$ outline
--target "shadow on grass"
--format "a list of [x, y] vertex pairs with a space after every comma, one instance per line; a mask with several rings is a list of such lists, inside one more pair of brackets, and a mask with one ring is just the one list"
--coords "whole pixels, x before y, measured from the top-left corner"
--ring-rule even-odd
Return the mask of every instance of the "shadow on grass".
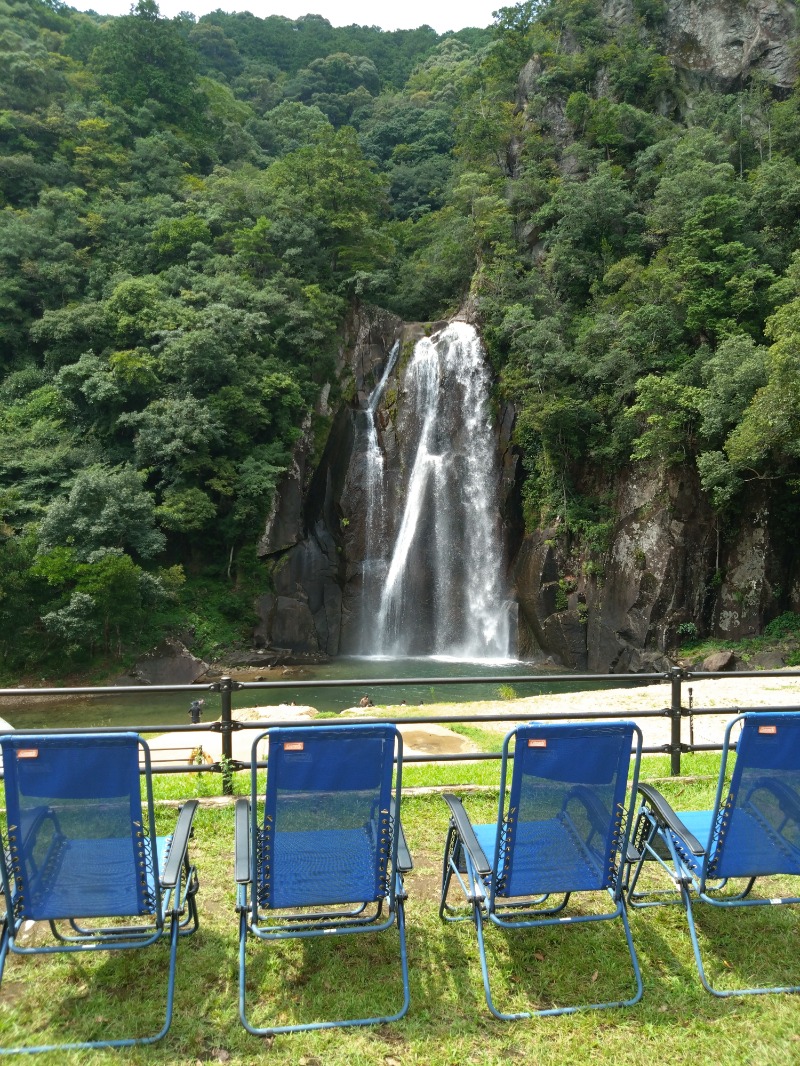
[[[169, 965], [169, 943], [167, 938], [149, 947], [123, 951], [88, 952], [65, 955], [9, 956], [0, 997], [0, 1043], [5, 1047], [149, 1037], [160, 1030], [165, 1020]], [[166, 1054], [174, 1054], [175, 1045], [191, 1041], [190, 1030], [197, 1030], [198, 1017], [212, 1018], [211, 1000], [223, 994], [228, 998], [227, 981], [214, 964], [229, 949], [223, 938], [209, 930], [200, 931], [179, 941], [172, 1026], [165, 1039], [145, 1050], [123, 1049], [120, 1061], [130, 1061], [139, 1053], [152, 1054], [155, 1048], [166, 1048]]]

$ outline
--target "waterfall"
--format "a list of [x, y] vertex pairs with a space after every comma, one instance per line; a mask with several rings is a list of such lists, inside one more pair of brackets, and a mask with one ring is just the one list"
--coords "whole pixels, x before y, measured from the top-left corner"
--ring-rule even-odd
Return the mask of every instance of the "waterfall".
[[[489, 410], [489, 378], [481, 345], [474, 327], [458, 322], [419, 342], [405, 371], [403, 413], [398, 433], [407, 450], [399, 481], [400, 507], [396, 508], [394, 530], [388, 528], [391, 510], [382, 502], [369, 505], [367, 555], [373, 560], [364, 584], [365, 608], [362, 629], [362, 650], [390, 656], [445, 655], [463, 659], [510, 658], [509, 596], [504, 584], [497, 490], [500, 478]], [[382, 455], [375, 480], [376, 492], [386, 490]], [[379, 540], [385, 541], [382, 568], [375, 565]]]
[[370, 645], [374, 628], [374, 620], [380, 608], [380, 596], [386, 572], [385, 548], [387, 519], [384, 456], [379, 441], [377, 421], [377, 409], [389, 378], [394, 368], [400, 348], [399, 339], [393, 346], [381, 377], [369, 397], [365, 413], [365, 466], [364, 477], [365, 499], [365, 519], [362, 604], [360, 645], [365, 648]]

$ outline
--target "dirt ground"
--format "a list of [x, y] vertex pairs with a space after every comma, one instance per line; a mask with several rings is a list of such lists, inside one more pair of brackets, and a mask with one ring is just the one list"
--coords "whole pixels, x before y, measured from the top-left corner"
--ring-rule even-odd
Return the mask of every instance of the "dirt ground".
[[[697, 712], [719, 708], [720, 714], [694, 714], [691, 721], [684, 722], [684, 741], [688, 742], [691, 727], [695, 743], [720, 743], [727, 722], [740, 710], [768, 706], [792, 707], [800, 711], [800, 676], [745, 677], [733, 673], [730, 677], [690, 681], [682, 686], [682, 701], [685, 708], [690, 706]], [[555, 693], [509, 700], [481, 701], [468, 704], [447, 704], [425, 705], [425, 714], [457, 717], [468, 714], [524, 713], [534, 719], [543, 714], [610, 713], [621, 718], [634, 718], [643, 712], [665, 710], [669, 707], [671, 691], [669, 683], [652, 683], [640, 686], [612, 687], [601, 690]], [[640, 720], [646, 747], [669, 743], [670, 723], [664, 715]], [[510, 724], [500, 722], [481, 725], [487, 730], [506, 732]]]

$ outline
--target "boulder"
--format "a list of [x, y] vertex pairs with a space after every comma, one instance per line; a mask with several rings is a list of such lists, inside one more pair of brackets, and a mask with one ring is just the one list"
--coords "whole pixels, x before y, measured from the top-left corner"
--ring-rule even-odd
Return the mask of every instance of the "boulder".
[[706, 672], [710, 672], [731, 671], [735, 669], [736, 663], [736, 657], [732, 650], [721, 650], [710, 655], [702, 662], [701, 669]]
[[134, 683], [159, 685], [176, 684], [192, 684], [207, 672], [209, 665], [191, 654], [183, 644], [176, 640], [168, 639], [135, 664], [133, 671]]

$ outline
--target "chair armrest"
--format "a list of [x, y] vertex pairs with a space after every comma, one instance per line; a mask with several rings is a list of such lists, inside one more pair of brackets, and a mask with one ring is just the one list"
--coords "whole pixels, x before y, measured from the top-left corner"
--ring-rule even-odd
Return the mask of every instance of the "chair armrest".
[[413, 860], [410, 854], [405, 837], [402, 825], [396, 812], [396, 805], [392, 799], [390, 808], [392, 818], [396, 819], [398, 832], [397, 855], [397, 870], [401, 873], [405, 873], [413, 869]]
[[483, 851], [477, 839], [461, 800], [453, 794], [444, 793], [443, 798], [450, 808], [452, 822], [456, 829], [463, 845], [469, 854], [472, 862], [478, 874], [484, 876], [491, 874], [492, 868]]
[[198, 804], [198, 800], [189, 800], [181, 807], [161, 881], [161, 887], [166, 888], [175, 888], [181, 875], [181, 868], [187, 853], [189, 839], [191, 833], [193, 820]]
[[235, 857], [234, 866], [236, 883], [247, 884], [252, 880], [250, 864], [251, 857], [250, 850], [250, 802], [247, 798], [239, 797], [235, 805]]
[[705, 855], [705, 848], [689, 831], [664, 797], [652, 786], [642, 783], [638, 783], [638, 790], [645, 800], [650, 812], [660, 829], [668, 829], [683, 840], [693, 855], [700, 856]]

